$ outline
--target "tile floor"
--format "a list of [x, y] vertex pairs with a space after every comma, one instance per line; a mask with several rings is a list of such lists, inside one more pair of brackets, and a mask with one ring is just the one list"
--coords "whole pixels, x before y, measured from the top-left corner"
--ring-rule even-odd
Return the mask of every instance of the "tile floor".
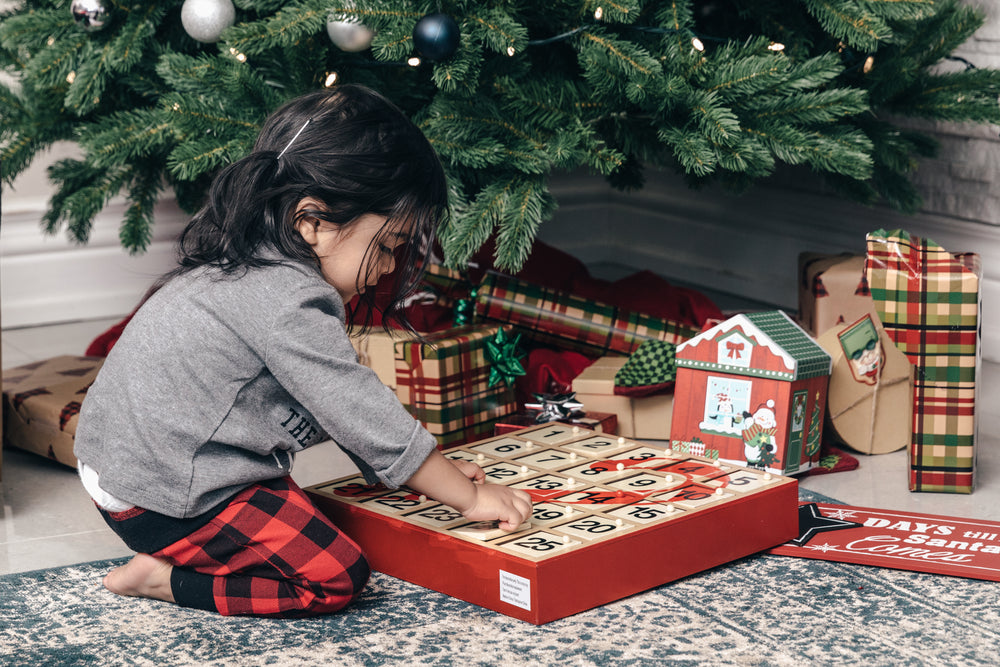
[[[0, 504], [0, 575], [130, 554], [104, 524], [90, 502], [72, 469], [20, 450], [7, 448], [3, 452]], [[800, 485], [853, 505], [1000, 521], [1000, 413], [989, 408], [1000, 395], [999, 377], [996, 364], [984, 364], [979, 398], [980, 422], [977, 490], [972, 494], [926, 494], [907, 491], [905, 451], [877, 456], [861, 456], [858, 470], [803, 478]], [[82, 354], [88, 342], [117, 321], [111, 319], [2, 331], [2, 364], [4, 369], [62, 354]], [[293, 477], [304, 486], [347, 474], [354, 469], [350, 461], [330, 443], [309, 449], [297, 459]]]

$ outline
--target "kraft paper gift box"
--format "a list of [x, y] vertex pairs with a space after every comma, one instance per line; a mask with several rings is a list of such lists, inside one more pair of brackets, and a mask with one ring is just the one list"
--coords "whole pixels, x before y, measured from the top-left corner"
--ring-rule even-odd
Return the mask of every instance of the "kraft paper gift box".
[[374, 370], [379, 379], [387, 386], [395, 391], [397, 386], [396, 375], [396, 362], [395, 345], [399, 342], [410, 340], [409, 336], [402, 331], [390, 333], [380, 330], [371, 331], [364, 335], [352, 336], [350, 341], [358, 355], [358, 359], [361, 364]]
[[513, 325], [524, 338], [563, 349], [570, 349], [592, 355], [631, 354], [644, 340], [658, 340], [677, 343], [695, 335], [699, 332], [691, 326], [644, 314], [625, 311], [617, 307], [493, 273], [488, 273], [477, 288], [476, 315], [486, 320]]
[[982, 264], [979, 256], [973, 253], [952, 254], [931, 240], [911, 235], [903, 230], [878, 230], [867, 235], [866, 274], [878, 315], [888, 335], [915, 367], [911, 439], [909, 453], [909, 487], [910, 491], [972, 493], [975, 482], [977, 423], [976, 397], [981, 361], [980, 341]]
[[907, 358], [893, 343], [876, 316], [867, 314], [853, 322], [832, 328], [819, 337], [818, 342], [833, 359], [827, 399], [827, 423], [839, 439], [856, 451], [867, 454], [884, 454], [902, 449], [910, 444], [913, 401], [913, 367]]
[[5, 370], [3, 374], [3, 444], [36, 453], [72, 467], [77, 463], [73, 453], [74, 437], [80, 407], [87, 390], [95, 378], [103, 362], [103, 358], [65, 355]]
[[518, 410], [514, 388], [502, 380], [491, 384], [492, 368], [488, 346], [496, 339], [500, 326], [474, 325], [425, 335], [426, 342], [404, 341], [395, 343], [396, 394], [407, 409], [437, 438], [440, 447], [444, 448], [491, 436], [498, 420]]
[[584, 410], [616, 414], [618, 419], [618, 435], [630, 438], [653, 440], [669, 440], [674, 396], [668, 393], [639, 397], [632, 397], [615, 394], [615, 377], [629, 359], [623, 356], [603, 356], [582, 371], [573, 381], [572, 388], [576, 395], [576, 400], [584, 405]]
[[799, 320], [805, 330], [817, 337], [834, 327], [852, 323], [868, 313], [877, 316], [865, 273], [865, 256], [846, 254], [834, 255], [815, 253], [801, 253], [799, 257]]

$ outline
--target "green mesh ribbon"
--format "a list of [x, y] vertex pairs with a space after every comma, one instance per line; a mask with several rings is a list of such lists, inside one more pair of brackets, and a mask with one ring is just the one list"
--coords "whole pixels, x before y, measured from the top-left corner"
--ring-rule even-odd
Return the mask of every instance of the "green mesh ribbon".
[[640, 387], [674, 382], [676, 377], [676, 362], [675, 353], [676, 347], [674, 343], [656, 340], [647, 340], [640, 345], [629, 357], [627, 362], [616, 374], [614, 382], [615, 386], [626, 387]]

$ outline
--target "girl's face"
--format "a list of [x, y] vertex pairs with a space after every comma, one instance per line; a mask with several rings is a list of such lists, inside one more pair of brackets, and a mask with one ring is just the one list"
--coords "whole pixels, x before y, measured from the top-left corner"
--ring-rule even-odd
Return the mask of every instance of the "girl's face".
[[[339, 227], [307, 215], [299, 219], [295, 226], [319, 258], [321, 270], [325, 280], [337, 290], [345, 303], [369, 287], [374, 286], [383, 275], [390, 273], [395, 269], [394, 250], [408, 240], [407, 229], [383, 230], [387, 217], [369, 213], [361, 216], [349, 225]], [[321, 205], [313, 199], [302, 199], [297, 209], [320, 209]]]

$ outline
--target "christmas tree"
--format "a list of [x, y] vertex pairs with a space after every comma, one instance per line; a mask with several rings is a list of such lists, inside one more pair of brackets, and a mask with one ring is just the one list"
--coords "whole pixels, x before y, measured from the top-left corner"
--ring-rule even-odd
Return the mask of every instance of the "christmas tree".
[[919, 156], [933, 154], [935, 142], [906, 119], [1000, 123], [1000, 70], [939, 67], [984, 21], [980, 13], [953, 0], [556, 0], [545, 2], [449, 0], [175, 0], [135, 3], [118, 0], [27, 0], [0, 14], [0, 63], [18, 82], [0, 89], [0, 176], [8, 184], [44, 149], [56, 141], [76, 141], [84, 157], [57, 161], [48, 171], [56, 190], [42, 224], [50, 234], [66, 228], [72, 238], [85, 243], [95, 216], [111, 198], [123, 193], [130, 202], [119, 232], [123, 247], [139, 253], [150, 242], [154, 202], [171, 191], [185, 210], [195, 211], [215, 171], [248, 151], [265, 116], [284, 101], [307, 91], [347, 81], [369, 85], [394, 100], [422, 128], [443, 160], [450, 182], [451, 214], [439, 233], [447, 264], [459, 266], [491, 236], [496, 239], [497, 266], [515, 271], [527, 257], [539, 226], [557, 207], [546, 183], [554, 171], [584, 169], [604, 176], [615, 188], [639, 189], [645, 168], [678, 169], [695, 185], [714, 180], [743, 189], [771, 174], [779, 162], [816, 170], [844, 195], [863, 202], [887, 201], [900, 210], [915, 211], [921, 202], [910, 178]]

